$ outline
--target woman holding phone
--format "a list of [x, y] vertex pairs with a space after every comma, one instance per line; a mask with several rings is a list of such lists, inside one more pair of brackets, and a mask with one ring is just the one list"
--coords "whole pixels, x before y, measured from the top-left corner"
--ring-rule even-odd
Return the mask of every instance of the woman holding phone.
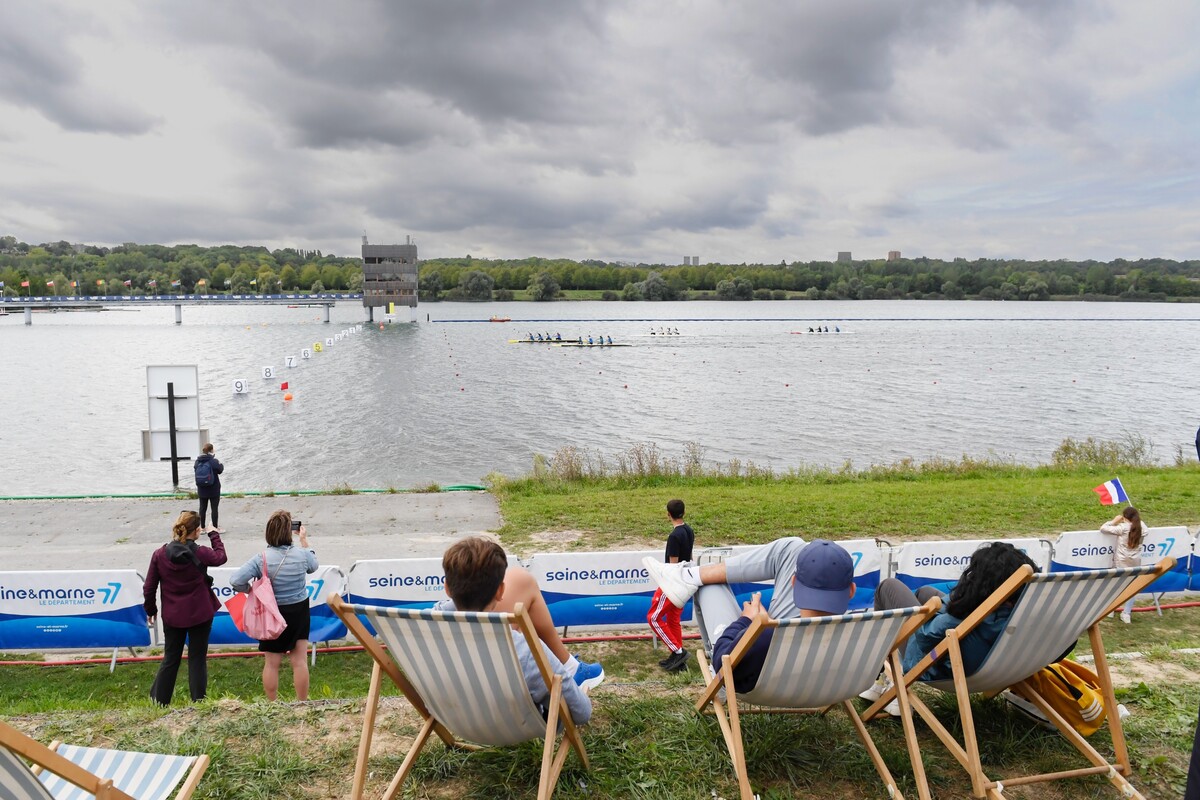
[[310, 626], [309, 598], [307, 594], [306, 575], [315, 571], [319, 565], [314, 552], [309, 546], [304, 525], [298, 520], [293, 521], [289, 512], [280, 510], [273, 513], [267, 522], [265, 532], [267, 547], [264, 553], [257, 554], [238, 569], [230, 579], [232, 589], [247, 593], [251, 580], [262, 577], [264, 555], [275, 598], [287, 628], [276, 639], [259, 642], [259, 650], [265, 654], [262, 678], [266, 696], [270, 701], [277, 698], [280, 667], [285, 654], [289, 657], [297, 700], [307, 700], [310, 678], [306, 659]]

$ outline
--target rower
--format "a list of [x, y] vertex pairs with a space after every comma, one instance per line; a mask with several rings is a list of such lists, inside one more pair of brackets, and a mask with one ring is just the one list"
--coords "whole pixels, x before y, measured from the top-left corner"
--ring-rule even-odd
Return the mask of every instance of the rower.
[[807, 332], [809, 333], [813, 333], [814, 331], [814, 330], [810, 325]]
[[590, 335], [589, 334], [588, 340], [588, 344], [591, 345], [595, 342], [593, 342], [593, 337]]
[[560, 332], [556, 332], [555, 337], [555, 341], [561, 341], [562, 339]]
[[528, 340], [532, 342], [533, 341], [535, 341], [534, 336], [532, 332], [531, 331], [528, 335]]
[[612, 340], [610, 335], [608, 338], [607, 336], [607, 344], [611, 345], [612, 344]]

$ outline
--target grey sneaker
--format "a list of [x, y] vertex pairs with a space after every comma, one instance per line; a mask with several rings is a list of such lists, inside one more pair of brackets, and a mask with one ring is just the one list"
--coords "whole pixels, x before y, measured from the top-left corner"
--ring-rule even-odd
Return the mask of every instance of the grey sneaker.
[[663, 592], [671, 603], [681, 610], [699, 588], [686, 582], [682, 579], [682, 563], [669, 564], [658, 561], [653, 557], [647, 555], [642, 561], [652, 580]]

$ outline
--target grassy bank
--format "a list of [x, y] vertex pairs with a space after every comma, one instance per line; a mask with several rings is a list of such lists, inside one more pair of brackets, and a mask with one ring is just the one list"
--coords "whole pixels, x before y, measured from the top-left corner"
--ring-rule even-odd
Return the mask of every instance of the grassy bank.
[[[320, 656], [313, 672], [314, 701], [268, 704], [261, 697], [258, 659], [221, 659], [210, 664], [210, 700], [188, 706], [180, 684], [172, 710], [156, 709], [144, 698], [154, 672], [154, 664], [121, 665], [111, 676], [105, 667], [0, 667], [0, 715], [40, 739], [186, 753], [208, 753], [214, 760], [196, 798], [347, 798], [370, 663], [361, 653]], [[584, 733], [593, 771], [585, 774], [571, 758], [556, 798], [699, 798], [736, 796], [736, 787], [715, 720], [696, 716], [690, 705], [701, 686], [697, 670], [667, 677], [653, 664], [661, 653], [640, 642], [581, 644], [579, 653], [604, 662], [609, 680], [594, 692], [595, 717]], [[886, 796], [845, 715], [836, 711], [824, 718], [748, 718], [744, 722], [753, 786], [767, 798], [803, 796], [824, 800]], [[1143, 662], [1113, 664], [1123, 686], [1119, 697], [1133, 712], [1126, 725], [1137, 786], [1150, 797], [1179, 796], [1195, 718], [1199, 658], [1163, 653]], [[448, 752], [436, 741], [418, 761], [406, 798], [517, 798], [534, 796], [541, 750], [534, 744], [471, 755]], [[989, 767], [1004, 776], [1025, 768], [1056, 769], [1079, 765], [1064, 739], [1035, 728], [998, 701], [980, 702], [975, 712]], [[407, 703], [385, 690], [367, 796], [379, 796], [418, 729], [418, 719]], [[918, 725], [923, 755], [935, 798], [968, 797], [970, 782], [924, 726]], [[907, 796], [913, 788], [900, 725], [891, 719], [872, 722], [871, 731]], [[1098, 779], [1011, 792], [1012, 798], [1066, 798], [1106, 796], [1104, 781]], [[1104, 623], [1114, 651], [1128, 645], [1145, 615], [1132, 626]], [[952, 718], [955, 709], [948, 697], [921, 691], [943, 718]], [[1111, 747], [1106, 730], [1092, 737], [1103, 753]]]
[[[698, 545], [761, 543], [786, 535], [837, 539], [879, 537], [894, 542], [922, 539], [985, 538], [1008, 536], [1054, 536], [1065, 530], [1093, 529], [1112, 517], [1113, 509], [1100, 506], [1091, 489], [1115, 474], [1098, 468], [1060, 469], [1049, 467], [977, 466], [967, 470], [899, 470], [859, 473], [817, 472], [780, 477], [674, 476], [559, 480], [552, 477], [499, 481], [494, 490], [500, 501], [504, 524], [499, 533], [506, 545], [519, 552], [537, 546], [548, 530], [576, 532], [560, 539], [564, 548], [603, 549], [634, 543], [658, 545], [666, 536], [665, 503], [674, 496], [686, 500], [688, 522], [696, 529]], [[1122, 469], [1119, 475], [1149, 526], [1200, 524], [1196, 499], [1200, 467], [1192, 466]]]

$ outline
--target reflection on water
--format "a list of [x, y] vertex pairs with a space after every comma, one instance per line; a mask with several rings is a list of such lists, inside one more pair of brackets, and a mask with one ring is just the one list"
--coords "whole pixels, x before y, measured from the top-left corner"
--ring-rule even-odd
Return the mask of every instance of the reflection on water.
[[[612, 453], [642, 441], [655, 441], [669, 455], [681, 456], [685, 442], [700, 442], [711, 461], [742, 460], [784, 469], [801, 464], [886, 463], [901, 458], [995, 454], [1025, 462], [1045, 461], [1062, 438], [1140, 433], [1157, 443], [1160, 460], [1171, 460], [1177, 443], [1190, 443], [1200, 418], [1193, 391], [1200, 307], [1186, 305], [873, 301], [869, 302], [430, 304], [419, 306], [416, 325], [371, 326], [288, 370], [283, 359], [366, 317], [353, 302], [336, 307], [331, 325], [324, 325], [320, 308], [183, 308], [184, 325], [173, 325], [173, 308], [35, 315], [29, 328], [18, 313], [0, 320], [0, 495], [169, 489], [169, 466], [141, 462], [140, 431], [148, 425], [144, 367], [154, 364], [198, 364], [201, 384], [201, 416], [226, 466], [226, 492], [332, 487], [405, 487], [478, 481], [491, 470], [517, 475], [530, 469], [532, 455], [570, 444]], [[635, 347], [606, 349], [509, 344], [531, 332], [607, 336]], [[677, 338], [649, 335], [668, 324], [682, 333]], [[250, 383], [249, 395], [233, 395], [236, 378]], [[278, 382], [285, 378], [295, 399], [284, 403]], [[275, 366], [279, 380], [262, 380], [263, 366]], [[492, 314], [512, 317], [511, 323], [484, 323]], [[819, 323], [831, 333], [808, 334]]]

